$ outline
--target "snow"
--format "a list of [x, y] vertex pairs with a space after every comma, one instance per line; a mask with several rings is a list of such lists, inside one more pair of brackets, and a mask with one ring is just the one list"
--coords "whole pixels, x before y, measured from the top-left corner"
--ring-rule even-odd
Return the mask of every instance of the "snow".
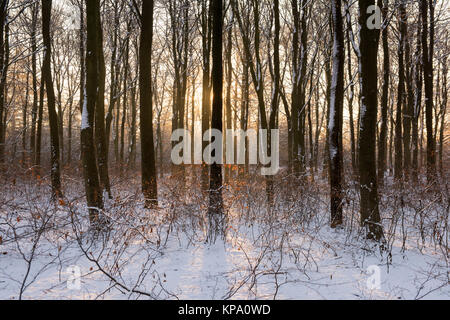
[[[269, 220], [259, 197], [265, 197], [258, 183], [234, 194], [226, 193], [226, 197], [235, 199], [229, 215], [229, 228], [225, 240], [212, 244], [205, 244], [205, 216], [201, 213], [199, 195], [193, 190], [183, 197], [175, 185], [161, 185], [160, 208], [150, 214], [141, 208], [142, 198], [138, 195], [139, 183], [128, 178], [122, 189], [116, 190], [120, 196], [105, 204], [107, 214], [113, 221], [113, 229], [107, 237], [94, 237], [88, 230], [87, 209], [83, 202], [76, 199], [77, 188], [82, 186], [81, 180], [70, 187], [66, 194], [70, 200], [54, 208], [41, 190], [46, 187], [21, 186], [0, 195], [0, 234], [3, 238], [0, 251], [0, 299], [17, 299], [28, 264], [24, 258], [29, 259], [36, 237], [25, 237], [16, 242], [5, 222], [14, 227], [19, 234], [27, 230], [28, 219], [39, 211], [42, 215], [40, 222], [49, 217], [49, 231], [44, 233], [36, 248], [23, 299], [298, 299], [450, 299], [450, 289], [448, 282], [448, 259], [440, 247], [428, 241], [422, 244], [417, 230], [410, 224], [406, 225], [407, 240], [404, 246], [401, 232], [390, 235], [388, 225], [385, 226], [390, 254], [381, 252], [375, 244], [362, 238], [356, 219], [350, 212], [346, 217], [347, 223], [344, 229], [332, 230], [329, 226], [328, 211], [316, 190], [303, 192], [304, 203], [285, 203], [276, 211], [277, 219]], [[367, 283], [374, 268], [380, 270], [381, 288], [371, 289]], [[75, 269], [81, 272], [79, 288], [71, 282]], [[72, 224], [69, 211], [76, 213]], [[99, 267], [108, 272], [114, 280], [101, 271]], [[48, 217], [43, 214], [47, 211], [52, 212]], [[383, 206], [384, 212], [392, 209]]]

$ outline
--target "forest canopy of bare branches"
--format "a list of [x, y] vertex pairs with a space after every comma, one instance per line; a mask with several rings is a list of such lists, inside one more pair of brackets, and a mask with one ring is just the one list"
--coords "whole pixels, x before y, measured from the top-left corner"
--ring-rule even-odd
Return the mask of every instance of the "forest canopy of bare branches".
[[[293, 299], [297, 298], [392, 299], [449, 298], [449, 187], [448, 112], [450, 37], [450, 2], [443, 0], [25, 0], [0, 0], [0, 254], [0, 299], [78, 298], [83, 299]], [[375, 269], [379, 281], [365, 283]]]

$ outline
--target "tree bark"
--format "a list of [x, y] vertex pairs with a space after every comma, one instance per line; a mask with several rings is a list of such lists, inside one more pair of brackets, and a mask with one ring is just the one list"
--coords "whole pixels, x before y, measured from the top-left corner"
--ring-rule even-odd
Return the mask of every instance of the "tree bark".
[[31, 123], [30, 146], [31, 152], [32, 162], [35, 163], [36, 153], [36, 131], [38, 112], [38, 99], [39, 95], [37, 85], [37, 49], [36, 38], [39, 3], [37, 2], [31, 6], [32, 21], [31, 22], [31, 32], [30, 36], [31, 48], [32, 87], [33, 95], [33, 101], [31, 114], [32, 116]]
[[[434, 43], [434, 6], [432, 0], [421, 0], [422, 30], [422, 53], [425, 90], [425, 111], [427, 135], [427, 157], [426, 155], [427, 177], [428, 183], [432, 183], [435, 179], [436, 167], [435, 142], [433, 134], [433, 85], [433, 65]], [[430, 28], [428, 21], [428, 9], [430, 12]], [[428, 27], [431, 29], [429, 33]]]
[[335, 228], [343, 223], [343, 188], [342, 184], [343, 170], [342, 163], [343, 151], [342, 138], [343, 116], [344, 94], [344, 68], [345, 58], [344, 35], [344, 31], [341, 7], [341, 2], [338, 0], [332, 0], [331, 6], [332, 8], [332, 17], [334, 33], [333, 58], [333, 69], [330, 104], [329, 133], [330, 177], [330, 184], [331, 188], [330, 192], [331, 206], [331, 226]]
[[375, 1], [359, 0], [360, 26], [361, 80], [362, 87], [360, 136], [359, 149], [359, 166], [361, 201], [361, 224], [368, 229], [367, 237], [370, 239], [380, 240], [384, 238], [379, 209], [378, 196], [378, 190], [376, 166], [376, 132], [378, 105], [378, 98], [377, 94], [378, 82], [377, 76], [378, 72], [377, 55], [380, 31], [368, 29], [367, 22], [369, 18], [368, 7], [374, 4]]
[[147, 208], [158, 205], [157, 182], [157, 175], [155, 161], [155, 154], [153, 134], [152, 88], [152, 78], [151, 74], [152, 64], [151, 55], [152, 51], [153, 29], [153, 24], [154, 0], [147, 0], [142, 3], [141, 35], [139, 53], [139, 57], [140, 73], [139, 77], [140, 81], [140, 121], [141, 145], [142, 167], [142, 189], [145, 199], [145, 204]]
[[109, 197], [112, 198], [108, 169], [108, 149], [105, 128], [105, 108], [104, 104], [105, 88], [105, 75], [106, 77], [105, 63], [103, 49], [103, 36], [102, 23], [100, 13], [100, 9], [98, 7], [96, 20], [97, 36], [97, 57], [98, 61], [97, 63], [98, 91], [95, 109], [95, 139], [97, 155], [98, 167], [101, 189], [106, 191]]
[[[208, 6], [208, 0], [202, 0], [201, 17], [202, 49], [202, 69], [203, 73], [202, 88], [202, 135], [206, 133], [211, 127], [211, 84], [210, 73], [211, 65], [210, 67], [211, 57], [211, 40], [212, 29], [211, 6]], [[209, 171], [207, 165], [203, 162], [201, 175], [202, 189], [206, 191], [209, 187]], [[207, 140], [202, 142], [202, 150], [205, 150], [208, 144]]]
[[399, 180], [403, 178], [403, 141], [402, 143], [403, 134], [402, 121], [405, 102], [405, 72], [404, 61], [405, 51], [406, 35], [407, 31], [406, 26], [406, 9], [404, 0], [401, 0], [399, 7], [399, 22], [400, 38], [398, 52], [398, 70], [399, 76], [397, 96], [397, 105], [395, 127], [395, 160], [394, 175], [396, 180]]
[[55, 198], [62, 197], [60, 169], [60, 152], [58, 126], [58, 116], [55, 107], [55, 95], [53, 85], [51, 69], [51, 47], [50, 26], [51, 16], [52, 0], [42, 0], [42, 28], [43, 40], [45, 51], [44, 59], [42, 67], [42, 77], [45, 84], [49, 117], [51, 144], [51, 170], [52, 196]]
[[[388, 26], [386, 23], [383, 27], [382, 35], [383, 53], [383, 82], [381, 104], [381, 124], [379, 141], [378, 148], [378, 182], [379, 186], [383, 186], [386, 169], [387, 151], [388, 123], [389, 94], [390, 80], [390, 58], [388, 38], [389, 35]], [[389, 0], [384, 0], [383, 11], [382, 9], [383, 16], [383, 20], [386, 21], [388, 12]]]
[[[213, 0], [211, 4], [212, 8], [212, 17], [213, 21], [212, 36], [212, 46], [213, 62], [212, 73], [213, 97], [212, 129], [218, 130], [222, 133], [223, 125], [223, 67], [222, 63], [223, 49], [223, 45], [222, 41], [223, 35], [223, 16], [222, 12], [223, 0]], [[210, 221], [208, 238], [211, 243], [214, 243], [218, 237], [224, 235], [224, 213], [222, 193], [223, 184], [222, 169], [222, 165], [218, 163], [213, 163], [210, 167], [210, 181], [209, 202], [208, 213]], [[215, 150], [221, 153], [222, 151]]]
[[99, 88], [99, 76], [98, 41], [100, 41], [98, 31], [98, 13], [100, 9], [100, 0], [86, 0], [87, 39], [86, 54], [86, 74], [85, 95], [82, 113], [81, 136], [81, 147], [85, 185], [87, 202], [91, 224], [95, 225], [99, 223], [99, 211], [103, 209], [103, 198], [102, 191], [99, 179], [99, 174], [97, 166], [97, 157], [95, 148], [94, 133], [94, 120]]
[[6, 53], [7, 47], [5, 36], [5, 32], [6, 26], [7, 21], [8, 0], [2, 0], [0, 3], [0, 165], [4, 164], [5, 158], [5, 140], [4, 115], [6, 113], [5, 108], [5, 96], [6, 76], [8, 67], [8, 63], [6, 58], [7, 52]]

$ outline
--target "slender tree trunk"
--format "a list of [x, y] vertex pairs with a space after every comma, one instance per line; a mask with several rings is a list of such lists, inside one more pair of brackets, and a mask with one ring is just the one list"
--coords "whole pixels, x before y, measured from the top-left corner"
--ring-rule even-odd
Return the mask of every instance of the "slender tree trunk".
[[38, 114], [38, 99], [37, 76], [37, 49], [36, 38], [39, 3], [37, 2], [31, 6], [32, 13], [31, 30], [30, 42], [31, 40], [31, 53], [32, 83], [33, 97], [32, 114], [31, 125], [30, 146], [31, 152], [32, 162], [35, 163], [36, 155], [36, 125]]
[[100, 0], [86, 0], [87, 39], [86, 56], [86, 74], [85, 97], [82, 112], [81, 137], [81, 147], [87, 204], [88, 205], [91, 224], [95, 225], [100, 223], [99, 218], [99, 213], [103, 208], [103, 198], [102, 191], [99, 179], [99, 174], [97, 166], [97, 158], [94, 137], [94, 120], [98, 98], [99, 86], [99, 74], [98, 43], [100, 40], [98, 32], [98, 13], [100, 9]]
[[136, 135], [137, 133], [136, 126], [137, 112], [136, 91], [137, 93], [136, 87], [136, 83], [134, 80], [134, 82], [131, 89], [131, 119], [130, 138], [129, 157], [128, 162], [128, 166], [130, 169], [134, 169], [136, 162], [136, 147], [137, 139]]
[[[280, 73], [280, 33], [281, 29], [280, 24], [280, 19], [279, 0], [274, 0], [273, 9], [274, 23], [273, 66], [274, 71], [273, 88], [271, 106], [267, 138], [267, 149], [271, 158], [276, 151], [271, 149], [272, 145], [271, 140], [272, 133], [271, 131], [277, 128], [277, 116], [279, 111], [281, 78]], [[274, 179], [273, 175], [266, 175], [266, 185], [267, 201], [270, 207], [273, 207], [274, 197]]]
[[[250, 84], [249, 80], [249, 68], [248, 63], [244, 58], [243, 65], [243, 76], [241, 88], [242, 97], [241, 106], [241, 120], [240, 129], [246, 132], [248, 128], [249, 106], [249, 88]], [[245, 157], [245, 167], [244, 169], [245, 173], [249, 173], [249, 142], [247, 136], [245, 139], [246, 154]], [[288, 153], [291, 154], [291, 152]]]
[[[223, 67], [222, 63], [223, 49], [223, 16], [222, 12], [223, 0], [215, 0], [211, 2], [212, 10], [213, 25], [212, 32], [212, 47], [213, 61], [212, 74], [213, 96], [212, 129], [218, 130], [222, 133], [223, 125], [222, 117], [223, 111]], [[219, 163], [213, 163], [210, 167], [210, 180], [209, 203], [208, 213], [210, 221], [209, 232], [208, 237], [210, 242], [214, 243], [218, 237], [224, 235], [224, 213], [222, 193], [223, 186], [222, 167]], [[222, 153], [222, 150], [215, 151]]]
[[37, 172], [38, 175], [41, 175], [41, 156], [42, 134], [42, 130], [44, 102], [45, 88], [43, 79], [41, 79], [39, 94], [39, 106], [37, 123], [36, 136], [35, 162], [35, 165]]
[[[425, 111], [427, 135], [427, 177], [428, 183], [432, 183], [435, 177], [436, 169], [435, 140], [433, 134], [433, 66], [434, 44], [434, 6], [432, 0], [421, 0], [422, 30], [422, 42], [423, 50], [422, 54], [424, 71], [425, 97]], [[430, 28], [428, 21], [428, 9], [430, 12]], [[428, 27], [431, 29], [429, 33]]]
[[357, 171], [356, 156], [356, 146], [355, 135], [354, 114], [354, 110], [353, 105], [355, 94], [355, 89], [354, 78], [352, 72], [352, 63], [351, 44], [349, 27], [347, 24], [347, 29], [346, 33], [347, 39], [348, 64], [347, 68], [348, 72], [348, 80], [350, 83], [350, 93], [348, 99], [349, 117], [350, 137], [351, 151], [352, 167], [355, 175]]
[[106, 125], [105, 132], [108, 150], [107, 153], [109, 156], [109, 149], [111, 137], [111, 127], [113, 120], [113, 116], [117, 99], [118, 76], [118, 72], [117, 68], [118, 64], [117, 59], [118, 30], [120, 25], [119, 16], [119, 6], [118, 2], [114, 2], [114, 32], [112, 38], [112, 48], [110, 68], [110, 91], [109, 104], [108, 111], [106, 117]]
[[411, 50], [410, 43], [410, 39], [407, 37], [405, 41], [405, 70], [406, 92], [406, 96], [405, 109], [403, 117], [403, 139], [404, 161], [403, 169], [404, 169], [405, 178], [409, 180], [411, 168], [411, 138], [412, 120], [414, 116], [414, 103], [413, 80], [413, 71]]
[[42, 77], [45, 85], [47, 96], [47, 103], [49, 115], [50, 132], [51, 140], [51, 170], [52, 192], [53, 198], [62, 197], [60, 170], [60, 152], [58, 128], [58, 116], [55, 107], [55, 95], [53, 85], [51, 69], [51, 47], [50, 26], [51, 16], [52, 0], [42, 0], [42, 30], [45, 53], [42, 68]]
[[8, 46], [6, 43], [5, 35], [7, 19], [7, 15], [8, 5], [9, 1], [5, 0], [1, 0], [0, 3], [0, 165], [4, 164], [5, 158], [5, 125], [3, 120], [6, 112], [5, 109], [5, 96], [6, 76], [8, 67], [8, 63], [6, 57], [7, 53], [6, 51]]
[[100, 8], [98, 8], [96, 13], [97, 15], [96, 21], [97, 25], [97, 55], [96, 57], [98, 61], [97, 66], [98, 88], [97, 99], [95, 107], [95, 139], [97, 155], [98, 167], [101, 188], [107, 192], [109, 198], [112, 198], [108, 169], [108, 149], [105, 130], [105, 108], [104, 104], [105, 88], [105, 78], [106, 74], [103, 47], [103, 36], [102, 23], [100, 13]]
[[26, 89], [24, 105], [22, 112], [22, 165], [27, 165], [27, 143], [28, 121], [28, 113], [29, 91], [29, 82], [30, 72], [27, 71], [26, 80]]
[[[388, 126], [389, 91], [390, 83], [390, 58], [388, 38], [389, 34], [388, 25], [384, 25], [382, 33], [383, 55], [383, 82], [381, 104], [381, 123], [378, 152], [378, 183], [380, 187], [384, 185], [384, 179], [386, 170], [387, 148]], [[388, 12], [389, 0], [384, 0], [383, 11], [383, 20], [386, 21]]]
[[[325, 62], [325, 70], [326, 92], [326, 110], [323, 112], [326, 112], [326, 119], [328, 124], [330, 121], [331, 97], [332, 73], [331, 58], [330, 60]], [[327, 178], [329, 174], [330, 163], [329, 150], [329, 133], [326, 129], [326, 134], [325, 147], [323, 159], [323, 170], [322, 174], [323, 178]], [[327, 56], [331, 57], [333, 51], [328, 49], [329, 53]], [[331, 50], [331, 44], [329, 48]], [[332, 31], [332, 28], [329, 29]]]
[[[129, 73], [129, 58], [130, 46], [129, 42], [130, 42], [129, 36], [131, 32], [131, 22], [132, 21], [128, 20], [127, 25], [127, 37], [125, 40], [125, 46], [124, 63], [123, 61], [124, 67], [124, 90], [122, 112], [122, 116], [120, 128], [121, 132], [120, 145], [120, 161], [123, 165], [125, 158], [124, 160], [125, 146], [125, 130], [127, 115], [127, 109], [129, 100], [128, 93], [128, 89], [129, 83], [128, 85]], [[120, 171], [124, 170], [122, 164], [120, 167]]]
[[331, 6], [332, 8], [332, 16], [334, 33], [333, 58], [333, 70], [331, 90], [330, 115], [328, 128], [329, 132], [330, 176], [330, 182], [331, 188], [330, 192], [331, 204], [331, 226], [334, 228], [343, 223], [343, 189], [342, 182], [343, 170], [342, 163], [343, 151], [342, 138], [343, 116], [344, 92], [344, 68], [345, 58], [344, 35], [344, 31], [341, 7], [341, 2], [338, 0], [332, 0]]
[[292, 0], [292, 8], [294, 20], [293, 47], [293, 52], [292, 56], [293, 62], [293, 80], [294, 80], [292, 96], [292, 120], [293, 142], [293, 161], [294, 173], [298, 176], [303, 175], [305, 170], [305, 130], [304, 126], [305, 122], [305, 94], [304, 92], [305, 86], [303, 82], [306, 76], [307, 56], [307, 37], [306, 18], [307, 16], [306, 1], [302, 0], [298, 4], [298, 0]]
[[406, 22], [406, 9], [404, 0], [401, 0], [399, 8], [399, 22], [400, 38], [398, 52], [398, 61], [399, 67], [398, 71], [399, 75], [397, 98], [397, 105], [395, 127], [395, 160], [394, 175], [396, 180], [402, 179], [403, 175], [403, 144], [402, 140], [403, 136], [402, 123], [403, 115], [403, 111], [405, 103], [405, 71], [404, 62], [407, 27]]
[[69, 105], [68, 125], [68, 147], [67, 160], [67, 164], [70, 165], [72, 161], [72, 143], [73, 133], [72, 135], [73, 129], [73, 99]]
[[[439, 168], [441, 176], [444, 176], [444, 161], [443, 157], [445, 140], [446, 123], [445, 119], [447, 114], [448, 94], [448, 56], [446, 56], [441, 58], [443, 79], [442, 80], [442, 99], [440, 109], [441, 117], [441, 121], [439, 135]], [[449, 33], [447, 32], [446, 46], [448, 43], [448, 39]]]
[[[225, 110], [226, 116], [226, 130], [232, 130], [232, 104], [231, 100], [232, 80], [233, 69], [232, 56], [232, 33], [233, 21], [231, 20], [227, 27], [228, 31], [227, 32], [227, 40], [225, 60], [226, 62], [226, 80], [227, 84], [225, 104], [226, 106]], [[231, 172], [232, 172], [230, 167], [226, 165], [225, 172], [225, 181], [228, 182], [230, 178]], [[226, 150], [226, 154], [233, 151]], [[226, 140], [226, 133], [224, 136]]]
[[[210, 75], [211, 35], [212, 31], [211, 25], [212, 21], [211, 16], [211, 6], [208, 6], [209, 0], [202, 0], [201, 17], [202, 47], [202, 70], [203, 74], [202, 95], [202, 136], [211, 128], [211, 82]], [[209, 171], [206, 163], [202, 163], [202, 190], [209, 190]], [[203, 151], [208, 145], [208, 141], [203, 141], [202, 146]]]
[[80, 106], [79, 104], [80, 112], [82, 113], [85, 100], [86, 90], [85, 92], [86, 78], [86, 57], [85, 48], [86, 44], [85, 27], [85, 18], [84, 1], [79, 1], [80, 19], [80, 23], [78, 33], [79, 31], [79, 44], [80, 66]]
[[157, 175], [155, 161], [155, 153], [153, 135], [153, 122], [152, 99], [152, 78], [151, 74], [152, 64], [151, 60], [153, 33], [153, 18], [154, 4], [153, 0], [147, 0], [142, 3], [141, 35], [139, 53], [140, 75], [139, 73], [140, 85], [140, 121], [141, 143], [142, 169], [142, 189], [145, 199], [147, 208], [158, 205], [157, 182]]
[[412, 144], [413, 148], [412, 169], [412, 178], [413, 182], [418, 183], [419, 165], [419, 123], [421, 112], [422, 106], [423, 84], [423, 78], [421, 52], [421, 28], [418, 28], [417, 35], [417, 42], [416, 57], [417, 61], [415, 65], [415, 92], [414, 115], [412, 125]]

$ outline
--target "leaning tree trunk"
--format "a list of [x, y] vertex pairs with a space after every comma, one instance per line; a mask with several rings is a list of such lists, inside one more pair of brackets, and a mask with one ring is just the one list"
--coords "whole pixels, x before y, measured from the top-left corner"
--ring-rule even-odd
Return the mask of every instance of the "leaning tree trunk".
[[50, 26], [51, 16], [52, 0], [42, 0], [42, 24], [43, 40], [45, 53], [42, 68], [42, 78], [45, 84], [47, 96], [47, 103], [49, 115], [50, 132], [51, 140], [51, 171], [52, 193], [54, 198], [62, 196], [61, 189], [60, 166], [60, 152], [58, 126], [58, 116], [55, 107], [55, 96], [52, 79], [51, 68], [51, 45]]

